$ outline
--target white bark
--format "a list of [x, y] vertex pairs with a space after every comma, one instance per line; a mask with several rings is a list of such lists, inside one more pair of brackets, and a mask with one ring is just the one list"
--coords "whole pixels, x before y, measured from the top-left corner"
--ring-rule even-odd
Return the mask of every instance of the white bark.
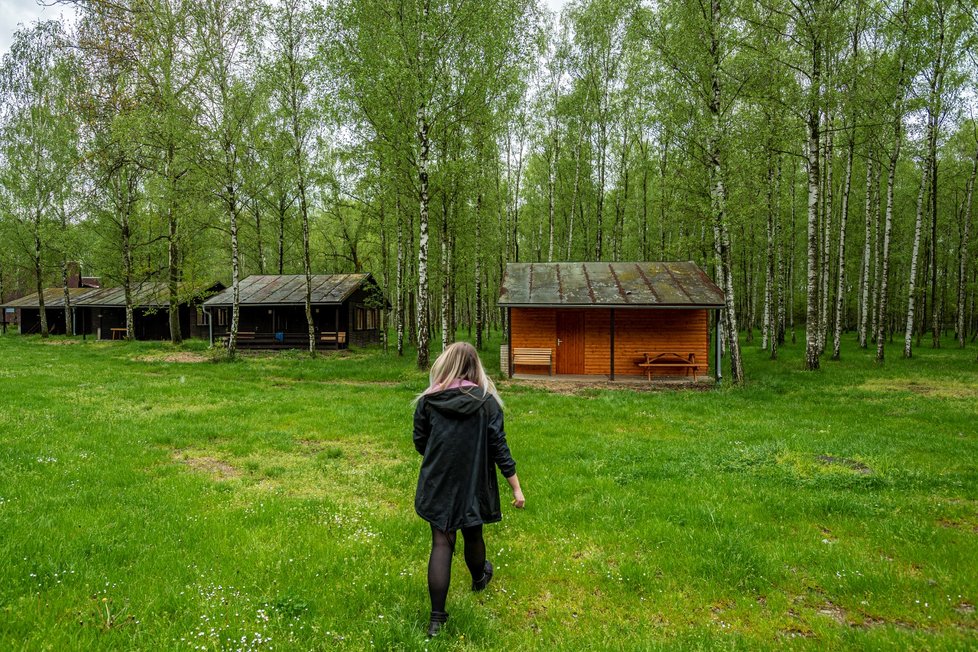
[[858, 318], [858, 341], [860, 348], [866, 349], [867, 344], [867, 328], [868, 314], [870, 309], [869, 302], [869, 284], [872, 237], [872, 218], [873, 178], [873, 153], [872, 148], [870, 144], [867, 160], [866, 176], [864, 244], [859, 289], [860, 295], [860, 306]]
[[917, 201], [915, 226], [913, 239], [908, 288], [908, 305], [905, 335], [904, 358], [912, 358], [912, 341], [916, 296], [916, 287], [917, 269], [924, 204], [926, 187], [929, 177], [930, 167], [925, 163], [922, 167], [922, 174]]
[[840, 354], [843, 316], [845, 304], [846, 289], [845, 258], [847, 225], [854, 153], [854, 137], [850, 136], [848, 147], [845, 177], [840, 215], [838, 265], [838, 276], [835, 311], [835, 319], [832, 360], [840, 360]]
[[978, 150], [976, 150], [972, 171], [967, 184], [967, 190], [961, 218], [963, 223], [962, 232], [959, 248], [959, 263], [957, 305], [957, 335], [960, 348], [964, 348], [967, 334], [967, 324], [965, 318], [965, 293], [967, 282], [967, 267], [973, 193], [976, 177], [978, 173]]

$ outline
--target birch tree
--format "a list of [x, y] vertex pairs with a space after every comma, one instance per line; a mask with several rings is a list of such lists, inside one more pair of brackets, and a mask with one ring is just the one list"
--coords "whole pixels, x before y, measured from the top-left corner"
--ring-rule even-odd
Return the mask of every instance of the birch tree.
[[43, 292], [49, 245], [53, 237], [52, 219], [58, 199], [71, 193], [69, 186], [76, 163], [74, 122], [69, 104], [70, 71], [64, 49], [67, 44], [65, 32], [58, 22], [39, 22], [15, 32], [11, 47], [0, 65], [0, 97], [4, 101], [0, 110], [0, 176], [0, 194], [5, 212], [13, 221], [15, 240], [31, 264], [39, 306], [42, 337], [48, 337], [49, 325]]

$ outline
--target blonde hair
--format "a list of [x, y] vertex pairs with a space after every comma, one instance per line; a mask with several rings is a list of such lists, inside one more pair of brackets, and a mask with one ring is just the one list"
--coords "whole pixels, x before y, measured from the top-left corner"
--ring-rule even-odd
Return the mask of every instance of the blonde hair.
[[440, 354], [431, 367], [429, 378], [429, 387], [416, 397], [415, 402], [424, 396], [440, 391], [458, 380], [469, 381], [483, 390], [486, 395], [491, 395], [502, 408], [503, 402], [491, 377], [486, 373], [476, 350], [470, 343], [462, 341], [451, 344]]

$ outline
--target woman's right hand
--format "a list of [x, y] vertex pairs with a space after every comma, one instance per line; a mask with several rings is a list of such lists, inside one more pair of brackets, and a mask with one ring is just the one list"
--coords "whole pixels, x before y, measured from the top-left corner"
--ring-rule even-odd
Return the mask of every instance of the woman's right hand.
[[521, 489], [520, 483], [517, 475], [514, 473], [513, 475], [507, 478], [507, 480], [513, 492], [513, 498], [512, 505], [518, 509], [522, 509], [525, 504], [525, 498]]
[[512, 504], [515, 508], [520, 509], [524, 508], [525, 504], [525, 498], [521, 490], [517, 489], [513, 493], [514, 498]]

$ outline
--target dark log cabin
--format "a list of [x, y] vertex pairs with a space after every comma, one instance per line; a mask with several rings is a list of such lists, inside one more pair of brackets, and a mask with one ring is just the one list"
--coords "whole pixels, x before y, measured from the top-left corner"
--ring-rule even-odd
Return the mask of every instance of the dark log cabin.
[[[19, 332], [24, 335], [41, 334], [40, 303], [36, 292], [8, 302], [1, 307], [6, 316], [8, 310], [16, 311], [5, 321], [12, 322], [19, 322]], [[48, 288], [43, 291], [45, 310], [49, 334], [56, 335], [65, 335], [65, 311], [64, 288]], [[74, 308], [78, 299], [93, 291], [90, 287], [71, 287], [69, 291], [69, 298]], [[75, 309], [73, 326], [74, 332], [79, 335], [92, 332], [87, 327], [85, 322]]]
[[655, 262], [599, 263], [564, 262], [558, 263], [507, 263], [498, 304], [509, 312], [510, 337], [502, 352], [501, 366], [505, 373], [600, 377], [613, 380], [623, 376], [654, 378], [678, 377], [694, 379], [720, 370], [710, 352], [710, 313], [723, 308], [723, 293], [694, 262]]
[[[20, 333], [25, 334], [40, 333], [40, 307], [36, 293], [15, 292], [5, 304], [0, 300], [0, 327], [5, 333], [8, 327], [17, 326]], [[65, 334], [65, 324], [64, 288], [60, 287], [44, 289], [45, 309], [50, 334]], [[69, 299], [73, 307], [76, 298], [84, 294], [90, 289], [100, 287], [99, 278], [81, 276], [80, 264], [72, 261], [68, 266], [67, 284], [69, 289]], [[82, 326], [75, 315], [73, 331], [82, 335]], [[22, 316], [26, 314], [27, 324], [20, 329]]]
[[[239, 283], [239, 303], [240, 311], [237, 344], [238, 348], [307, 348], [309, 339], [307, 321], [305, 313], [305, 275], [251, 275]], [[381, 342], [380, 313], [387, 303], [371, 274], [335, 274], [331, 275], [313, 275], [311, 300], [317, 347], [339, 349]], [[211, 315], [213, 327], [211, 344], [216, 336], [225, 340], [231, 324], [232, 288], [228, 288], [204, 303], [204, 310]]]
[[[123, 339], [126, 333], [125, 303], [125, 292], [122, 286], [92, 290], [79, 297], [74, 303], [79, 321], [89, 334], [95, 335], [97, 339]], [[135, 285], [132, 289], [134, 335], [136, 340], [165, 340], [170, 338], [168, 303], [169, 291], [166, 283], [156, 282], [146, 282]], [[208, 327], [200, 307], [202, 301], [225, 287], [219, 283], [200, 286], [182, 282], [178, 287], [178, 312], [182, 339], [208, 337]]]

